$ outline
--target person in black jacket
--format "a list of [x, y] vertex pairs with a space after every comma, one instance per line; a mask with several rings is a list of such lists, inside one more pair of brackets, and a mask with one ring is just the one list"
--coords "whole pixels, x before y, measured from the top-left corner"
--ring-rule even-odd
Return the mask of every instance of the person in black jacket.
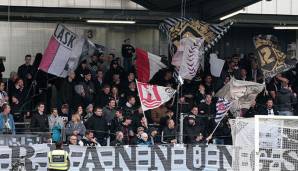
[[124, 136], [122, 132], [121, 131], [117, 131], [116, 134], [116, 139], [113, 141], [112, 141], [110, 145], [113, 146], [123, 146], [124, 144], [123, 140]]
[[295, 92], [294, 93], [292, 89], [288, 84], [288, 80], [282, 82], [282, 88], [277, 92], [276, 101], [275, 101], [279, 111], [279, 115], [289, 116], [293, 116], [294, 112], [292, 105], [292, 104], [296, 104], [297, 100], [297, 96]]
[[130, 39], [126, 39], [125, 41], [124, 39], [124, 44], [122, 46], [122, 55], [124, 64], [123, 64], [126, 71], [127, 71], [131, 68], [133, 55], [135, 53], [135, 49], [134, 48], [130, 43]]
[[259, 114], [259, 109], [257, 105], [256, 106], [256, 102], [255, 99], [252, 103], [250, 108], [245, 112], [244, 117], [249, 118], [250, 117], [254, 117], [254, 116]]
[[212, 131], [213, 121], [213, 119], [212, 118], [216, 116], [216, 104], [214, 103], [212, 98], [213, 98], [211, 94], [206, 94], [205, 101], [205, 102], [200, 105], [199, 106], [199, 116], [200, 120], [203, 120], [203, 124], [205, 125], [202, 125], [202, 123], [198, 123], [196, 124], [201, 124], [204, 128], [206, 132], [208, 132]]
[[187, 125], [184, 126], [184, 143], [189, 144], [191, 144], [195, 143], [197, 135], [200, 135], [200, 132], [203, 136], [205, 134], [201, 129], [196, 123], [196, 121], [195, 116], [191, 115], [189, 116], [188, 117], [188, 121]]
[[167, 122], [167, 127], [164, 128], [162, 132], [162, 142], [165, 143], [170, 143], [174, 144], [177, 143], [176, 135], [177, 131], [174, 120], [173, 119], [169, 119]]
[[21, 65], [18, 69], [18, 76], [23, 79], [26, 87], [31, 85], [33, 79], [34, 73], [34, 68], [31, 64], [31, 55], [26, 55], [25, 58], [25, 64]]
[[116, 109], [115, 117], [111, 120], [110, 129], [110, 134], [111, 132], [110, 138], [111, 136], [111, 140], [112, 142], [115, 138], [115, 135], [118, 129], [119, 130], [120, 128], [124, 118], [123, 117], [122, 111], [119, 107], [118, 109]]
[[268, 100], [267, 98], [266, 106], [264, 108], [260, 109], [260, 114], [263, 115], [279, 115], [277, 110], [276, 110], [274, 106], [273, 99], [269, 98]]
[[[27, 94], [26, 87], [25, 89], [24, 83], [22, 79], [17, 79], [13, 88], [10, 93], [10, 99], [13, 112], [14, 113], [23, 113], [23, 112], [25, 109], [26, 104], [25, 103], [26, 98]], [[16, 120], [18, 120], [17, 118]]]
[[107, 145], [106, 144], [106, 139], [108, 135], [108, 125], [106, 120], [104, 116], [103, 118], [103, 113], [102, 108], [98, 107], [96, 107], [94, 111], [94, 114], [86, 121], [85, 125], [87, 129], [94, 131], [94, 134], [98, 142], [103, 146]]
[[127, 99], [127, 101], [123, 107], [122, 110], [123, 108], [123, 114], [126, 118], [126, 116], [130, 116], [131, 117], [135, 111], [137, 109], [135, 105], [136, 101], [135, 97], [133, 96], [129, 96]]
[[44, 103], [39, 103], [37, 107], [37, 112], [35, 113], [33, 113], [30, 124], [31, 132], [47, 132], [49, 131], [49, 127], [48, 116], [44, 113], [45, 107]]
[[75, 82], [74, 83], [75, 76], [76, 76], [74, 71], [70, 71], [67, 77], [63, 79], [63, 81], [61, 85], [60, 93], [62, 102], [64, 105], [65, 103], [68, 104], [73, 110], [74, 106], [74, 102], [75, 90], [74, 92]]
[[111, 95], [110, 94], [111, 89], [109, 85], [107, 84], [105, 85], [104, 85], [101, 91], [97, 91], [96, 93], [95, 100], [95, 105], [100, 107], [104, 107], [109, 104], [110, 99], [112, 99]]

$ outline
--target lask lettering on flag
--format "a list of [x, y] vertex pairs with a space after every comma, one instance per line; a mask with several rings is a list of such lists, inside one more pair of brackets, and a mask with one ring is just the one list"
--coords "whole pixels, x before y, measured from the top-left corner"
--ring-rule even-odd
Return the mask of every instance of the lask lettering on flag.
[[142, 49], [138, 48], [136, 48], [136, 67], [138, 79], [141, 82], [149, 82], [149, 81], [154, 75], [157, 72], [161, 69], [164, 68], [166, 68], [166, 65], [162, 63], [161, 58], [162, 57], [153, 54]]
[[89, 56], [95, 52], [96, 48], [94, 44], [84, 37], [80, 37], [61, 24], [58, 24], [52, 36], [51, 37], [41, 62], [39, 66], [39, 69], [45, 72], [55, 75], [59, 77], [66, 77], [69, 70], [75, 70], [79, 62], [83, 59]]
[[218, 100], [216, 104], [216, 114], [215, 121], [216, 123], [220, 122], [220, 121], [226, 114], [230, 108], [232, 104], [232, 101], [227, 100], [223, 98], [218, 98]]
[[140, 100], [143, 111], [156, 108], [170, 100], [174, 95], [176, 91], [172, 88], [170, 87], [166, 87], [154, 85], [152, 85], [145, 83], [136, 81]]
[[192, 80], [191, 79], [195, 76], [200, 65], [203, 66], [202, 62], [204, 57], [204, 39], [200, 38], [185, 38], [183, 39], [182, 40], [182, 44], [184, 44], [184, 48], [183, 52], [182, 61], [179, 71], [179, 75], [184, 79]]

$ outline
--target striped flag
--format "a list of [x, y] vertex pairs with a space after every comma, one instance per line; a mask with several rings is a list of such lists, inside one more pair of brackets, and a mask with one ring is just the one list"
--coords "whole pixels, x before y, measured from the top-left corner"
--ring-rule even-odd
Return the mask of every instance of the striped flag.
[[218, 98], [218, 100], [216, 104], [216, 114], [215, 121], [216, 123], [221, 122], [219, 121], [223, 118], [230, 108], [232, 104], [232, 101], [229, 101], [223, 98]]

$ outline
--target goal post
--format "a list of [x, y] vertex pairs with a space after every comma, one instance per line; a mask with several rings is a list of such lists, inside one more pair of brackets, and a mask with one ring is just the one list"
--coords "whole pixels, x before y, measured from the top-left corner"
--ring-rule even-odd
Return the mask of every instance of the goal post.
[[254, 135], [255, 139], [254, 147], [255, 153], [254, 171], [264, 170], [273, 171], [294, 170], [293, 171], [298, 169], [298, 116], [285, 116], [263, 115], [255, 115], [255, 131]]

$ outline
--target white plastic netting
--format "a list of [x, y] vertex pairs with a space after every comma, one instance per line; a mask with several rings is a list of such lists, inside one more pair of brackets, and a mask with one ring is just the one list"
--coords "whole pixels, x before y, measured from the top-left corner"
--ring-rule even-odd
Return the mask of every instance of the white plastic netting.
[[251, 118], [247, 119], [241, 118], [234, 119], [230, 121], [232, 131], [234, 151], [233, 164], [233, 170], [238, 171], [251, 171], [255, 170], [266, 171], [298, 171], [298, 117], [270, 116], [258, 116], [255, 118]]

